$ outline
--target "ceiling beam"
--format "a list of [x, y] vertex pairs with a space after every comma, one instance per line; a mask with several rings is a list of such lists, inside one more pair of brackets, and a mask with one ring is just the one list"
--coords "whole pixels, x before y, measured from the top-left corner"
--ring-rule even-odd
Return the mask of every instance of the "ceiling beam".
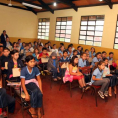
[[24, 10], [29, 11], [28, 9], [22, 7], [11, 5], [13, 6], [8, 6], [8, 4], [2, 3], [0, 1], [0, 5], [1, 5], [14, 8], [20, 9]]
[[48, 5], [41, 0], [37, 0], [40, 4], [41, 2], [42, 7], [48, 10], [53, 14], [54, 14], [54, 10], [49, 7]]
[[56, 0], [56, 2], [60, 2], [67, 5], [71, 6], [76, 12], [78, 11], [78, 7], [70, 0]]
[[113, 8], [113, 4], [111, 0], [104, 0], [108, 5], [110, 8], [111, 10]]

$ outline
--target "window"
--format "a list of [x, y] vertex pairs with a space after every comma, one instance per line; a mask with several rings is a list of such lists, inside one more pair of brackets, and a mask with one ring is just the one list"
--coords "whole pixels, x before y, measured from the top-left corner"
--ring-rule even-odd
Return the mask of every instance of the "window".
[[115, 38], [114, 45], [114, 49], [118, 49], [118, 15], [117, 17], [116, 30]]
[[48, 41], [49, 37], [49, 31], [50, 23], [50, 19], [48, 18], [40, 18], [38, 22], [38, 38], [41, 39], [47, 39]]
[[97, 46], [101, 46], [102, 37], [103, 33], [104, 19], [104, 15], [98, 15], [96, 16], [82, 16], [81, 19], [80, 31], [79, 40], [79, 44], [90, 45]]
[[70, 42], [71, 36], [72, 22], [72, 17], [58, 17], [56, 20], [56, 27], [55, 36], [55, 40], [58, 41]]

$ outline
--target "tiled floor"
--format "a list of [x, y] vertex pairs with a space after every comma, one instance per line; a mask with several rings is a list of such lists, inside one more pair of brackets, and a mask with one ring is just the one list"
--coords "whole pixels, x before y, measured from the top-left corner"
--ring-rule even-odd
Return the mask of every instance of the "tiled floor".
[[[67, 85], [63, 85], [61, 89], [61, 91], [59, 91], [59, 83], [55, 83], [55, 81], [52, 85], [52, 89], [50, 89], [50, 81], [48, 77], [46, 77], [42, 80], [43, 84], [44, 102], [44, 107], [45, 113], [44, 118], [117, 118], [118, 116], [118, 96], [115, 100], [115, 97], [110, 97], [108, 100], [108, 102], [106, 102], [98, 97], [98, 107], [95, 106], [95, 101], [94, 96], [91, 95], [90, 91], [88, 91], [85, 95], [83, 99], [81, 99], [81, 92], [79, 88], [79, 87], [72, 90], [72, 99], [70, 96], [69, 90], [69, 86]], [[10, 113], [9, 118], [22, 118], [21, 107], [17, 102], [16, 104], [16, 109], [14, 114], [13, 115], [11, 114]], [[25, 113], [25, 118], [30, 118], [26, 111]]]

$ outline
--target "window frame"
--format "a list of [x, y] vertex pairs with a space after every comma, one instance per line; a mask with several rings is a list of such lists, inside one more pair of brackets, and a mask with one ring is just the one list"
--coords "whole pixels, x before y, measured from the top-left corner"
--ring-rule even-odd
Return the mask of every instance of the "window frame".
[[[101, 47], [102, 45], [102, 38], [101, 41], [94, 41], [94, 39], [96, 37], [103, 38], [104, 24], [102, 25], [96, 25], [96, 22], [99, 21], [104, 21], [105, 23], [105, 15], [86, 15], [88, 16], [81, 16], [80, 23], [79, 36], [78, 40], [78, 44], [83, 45], [92, 46], [96, 46], [94, 45], [94, 43], [95, 42], [101, 42], [101, 46], [97, 46], [95, 47]], [[103, 31], [97, 30], [96, 31], [96, 26], [103, 26]], [[95, 36], [95, 31], [96, 32], [102, 32], [102, 36]], [[88, 22], [91, 21], [95, 21], [95, 25], [88, 25]], [[94, 35], [87, 35], [87, 33], [88, 31], [93, 32], [94, 32]], [[87, 25], [81, 25], [81, 22], [83, 21], [87, 21]], [[87, 27], [86, 30], [81, 30], [81, 26], [86, 26]], [[80, 34], [80, 31], [86, 31], [86, 35], [84, 35]], [[91, 41], [93, 44], [91, 45], [86, 44], [86, 40], [87, 41]], [[104, 16], [104, 19], [97, 19], [97, 16]], [[93, 37], [93, 40], [87, 40], [87, 36]], [[89, 20], [89, 16], [90, 17], [96, 17], [96, 19], [94, 20]], [[79, 41], [81, 40], [85, 41], [85, 43], [85, 44], [80, 44]], [[88, 27], [94, 27], [94, 30], [88, 30]], [[88, 17], [88, 19], [86, 20], [82, 20], [82, 18], [83, 17]], [[85, 40], [84, 39], [80, 39], [80, 36], [85, 36]]]

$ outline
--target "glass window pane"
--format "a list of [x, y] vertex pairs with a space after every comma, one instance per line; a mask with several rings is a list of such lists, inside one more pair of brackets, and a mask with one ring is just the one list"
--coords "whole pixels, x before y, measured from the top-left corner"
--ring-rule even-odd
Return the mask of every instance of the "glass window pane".
[[45, 37], [43, 36], [40, 38], [45, 39]]
[[93, 45], [93, 41], [86, 41], [86, 45]]
[[101, 46], [101, 42], [94, 42], [94, 46]]
[[50, 23], [48, 22], [46, 22], [46, 25], [50, 25]]
[[97, 18], [97, 20], [104, 20], [104, 15], [98, 15]]
[[41, 29], [38, 29], [38, 32], [41, 32]]
[[60, 26], [56, 26], [56, 29], [60, 29]]
[[71, 34], [71, 30], [66, 30], [66, 34]]
[[42, 33], [43, 37], [45, 34], [46, 33]]
[[62, 21], [67, 21], [67, 18], [62, 18]]
[[87, 26], [81, 26], [81, 30], [87, 30]]
[[67, 17], [67, 21], [72, 21], [72, 17]]
[[118, 20], [117, 22], [117, 27], [118, 25]]
[[72, 21], [67, 21], [67, 25], [72, 25]]
[[42, 26], [42, 28], [45, 28], [45, 26]]
[[87, 35], [94, 35], [94, 31], [87, 31]]
[[38, 36], [38, 38], [41, 38], [41, 36]]
[[118, 37], [118, 33], [116, 33], [116, 37]]
[[44, 22], [42, 22], [42, 25], [46, 25], [46, 23]]
[[81, 21], [81, 25], [87, 25], [87, 21]]
[[114, 48], [117, 49], [118, 49], [118, 44], [114, 44]]
[[87, 36], [87, 40], [93, 40], [93, 36]]
[[59, 37], [59, 34], [56, 34], [56, 37]]
[[118, 31], [118, 26], [117, 28], [117, 33]]
[[60, 34], [60, 37], [65, 37], [65, 34]]
[[61, 21], [61, 18], [57, 18], [57, 21]]
[[46, 36], [49, 36], [49, 33], [46, 33]]
[[95, 21], [88, 21], [88, 25], [95, 25]]
[[73, 28], [70, 26], [66, 26], [66, 28], [67, 30]]
[[49, 29], [46, 29], [46, 32], [49, 32]]
[[84, 21], [88, 20], [88, 16], [83, 16], [82, 15], [81, 20]]
[[85, 41], [83, 40], [79, 40], [79, 44], [85, 44]]
[[61, 30], [61, 33], [66, 33], [66, 30]]
[[95, 27], [93, 26], [88, 26], [88, 30], [95, 30]]
[[61, 26], [61, 29], [66, 29], [66, 26]]
[[45, 39], [48, 39], [50, 37], [45, 36]]
[[96, 26], [96, 29], [95, 30], [99, 31], [103, 31], [103, 26]]
[[61, 25], [61, 22], [57, 22], [57, 25]]
[[118, 43], [118, 38], [115, 38], [115, 43]]
[[96, 16], [89, 16], [89, 20], [96, 20]]
[[80, 34], [80, 39], [81, 39], [85, 40], [86, 38], [86, 36], [81, 36]]
[[86, 31], [80, 31], [81, 36], [82, 35], [86, 35]]
[[56, 33], [60, 33], [60, 30], [56, 30]]
[[39, 24], [40, 25], [41, 25], [40, 21]]
[[64, 41], [66, 39], [64, 38], [60, 38], [60, 41]]
[[59, 38], [56, 37], [55, 40], [58, 41], [59, 41]]
[[49, 26], [46, 26], [47, 29], [49, 29]]
[[66, 35], [66, 38], [70, 39], [71, 37], [71, 35]]
[[42, 29], [42, 32], [46, 32], [46, 30], [44, 29]]
[[38, 33], [38, 35], [41, 35], [41, 33]]
[[41, 28], [41, 26], [38, 27]]
[[62, 22], [61, 25], [66, 25], [66, 22]]
[[95, 31], [95, 36], [102, 36], [103, 32], [101, 32]]
[[102, 41], [102, 37], [94, 37], [94, 41]]
[[96, 21], [96, 25], [104, 25], [104, 21]]
[[70, 42], [70, 39], [65, 39], [65, 42]]

